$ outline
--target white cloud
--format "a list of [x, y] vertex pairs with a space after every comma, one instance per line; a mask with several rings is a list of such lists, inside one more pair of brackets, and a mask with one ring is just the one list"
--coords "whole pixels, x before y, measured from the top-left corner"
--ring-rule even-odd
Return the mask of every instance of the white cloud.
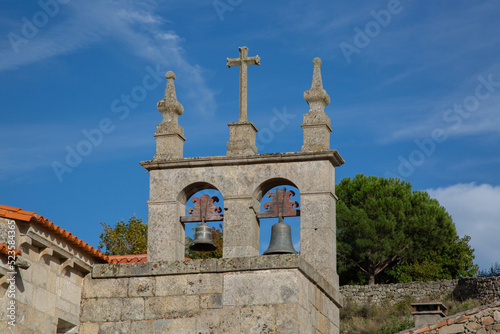
[[458, 232], [460, 236], [467, 235], [471, 236], [471, 245], [475, 250], [476, 259], [475, 263], [479, 264], [481, 268], [486, 269], [500, 259], [500, 186], [494, 186], [487, 184], [478, 185], [474, 183], [458, 184], [443, 188], [431, 189], [427, 190], [431, 197], [436, 198], [447, 210], [452, 216]]

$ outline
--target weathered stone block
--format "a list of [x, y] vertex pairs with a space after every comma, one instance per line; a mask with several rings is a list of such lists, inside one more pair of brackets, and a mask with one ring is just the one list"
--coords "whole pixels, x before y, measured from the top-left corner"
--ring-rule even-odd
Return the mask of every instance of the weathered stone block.
[[128, 299], [124, 300], [122, 313], [121, 320], [143, 320], [144, 318], [144, 311], [145, 307], [143, 298], [126, 298]]
[[318, 320], [317, 325], [318, 330], [322, 333], [330, 333], [331, 324], [328, 318], [319, 312], [318, 311], [317, 320]]
[[185, 294], [187, 289], [187, 275], [171, 275], [167, 276], [159, 276], [155, 277], [156, 281], [155, 292], [154, 291], [155, 296], [162, 296], [181, 295]]
[[[17, 300], [28, 305], [28, 304], [32, 304], [34, 299], [34, 289], [40, 289], [28, 281], [23, 280], [22, 283], [24, 287], [24, 289], [23, 293], [17, 293], [16, 296], [16, 300]], [[16, 276], [16, 283], [19, 287], [21, 280], [18, 284], [17, 281], [19, 280]], [[7, 297], [5, 300], [7, 301]]]
[[267, 270], [263, 271], [233, 274], [224, 275], [224, 285], [223, 302], [224, 306], [229, 305], [256, 305], [277, 304], [298, 302], [299, 298], [297, 274], [297, 270], [292, 269], [285, 271], [281, 270], [279, 271]]
[[123, 306], [123, 298], [90, 298], [82, 301], [81, 309], [81, 313], [80, 322], [95, 322], [116, 321], [120, 321], [121, 317], [121, 313]]
[[303, 310], [298, 303], [291, 303], [289, 304], [281, 304], [275, 305], [276, 323], [276, 333], [282, 333], [280, 334], [291, 333], [299, 333], [303, 332], [308, 333], [311, 331], [301, 331], [301, 327], [305, 327], [301, 324], [302, 316], [299, 311]]
[[127, 297], [128, 289], [128, 278], [106, 279], [92, 279], [89, 277], [86, 278], [82, 293], [82, 298], [90, 298], [97, 297], [101, 298], [106, 297]]
[[36, 263], [30, 268], [32, 272], [32, 283], [38, 287], [55, 293], [55, 288], [57, 279], [57, 275], [54, 272], [50, 271], [48, 267], [43, 265], [39, 263]]
[[124, 334], [130, 334], [131, 323], [128, 321], [124, 322], [112, 322], [100, 324], [99, 333], [103, 333]]
[[[71, 322], [75, 324], [78, 323], [78, 317], [80, 313], [80, 299], [78, 299], [78, 303], [76, 304], [60, 298], [58, 298], [56, 304], [56, 311], [60, 313], [61, 311], [70, 315], [67, 316], [74, 318], [75, 320]], [[68, 319], [70, 318], [66, 319], [64, 320], [70, 320]]]
[[197, 275], [189, 275], [187, 278], [187, 294], [199, 294], [216, 293], [221, 294], [223, 291], [223, 274], [199, 274]]
[[224, 272], [241, 271], [249, 270], [251, 267], [252, 262], [253, 258], [245, 257], [237, 257], [235, 258], [226, 258], [220, 259], [217, 263], [217, 272], [221, 273]]
[[197, 317], [196, 328], [196, 334], [213, 334], [217, 333], [232, 334], [239, 334], [243, 332], [240, 329], [240, 307], [225, 307], [222, 309], [216, 309], [202, 310], [201, 314]]
[[478, 323], [474, 321], [469, 322], [466, 326], [467, 328], [467, 329], [471, 331], [475, 331], [479, 329], [480, 327], [481, 329], [481, 325]]
[[202, 259], [204, 260], [200, 262], [200, 273], [213, 273], [217, 272], [217, 265], [218, 259], [214, 258], [209, 258], [211, 259]]
[[494, 318], [490, 316], [486, 316], [488, 317], [482, 317], [481, 320], [481, 324], [484, 326], [490, 325], [494, 323]]
[[204, 294], [200, 296], [200, 307], [203, 309], [219, 309], [223, 307], [222, 296], [222, 294]]
[[66, 300], [79, 305], [80, 301], [82, 291], [82, 287], [77, 285], [71, 281], [65, 276], [58, 276], [57, 279], [57, 285], [56, 292], [58, 297]]
[[196, 333], [196, 319], [192, 318], [180, 318], [176, 319], [163, 319], [140, 321], [136, 322], [132, 322], [131, 327], [131, 333], [140, 333], [157, 334], [170, 333], [187, 334]]
[[35, 289], [33, 292], [33, 304], [34, 308], [42, 312], [49, 314], [53, 313], [54, 308], [55, 309], [57, 297], [55, 294], [48, 291], [44, 289]]
[[301, 194], [301, 206], [308, 207], [313, 207], [314, 209], [313, 213], [315, 213], [306, 219], [301, 219], [301, 229], [318, 228], [323, 228], [334, 229], [336, 225], [335, 216], [336, 201], [332, 193], [314, 194]]
[[276, 327], [276, 316], [275, 305], [268, 305], [264, 306], [246, 306], [242, 307], [240, 312], [241, 322], [240, 329], [242, 333], [275, 333], [277, 328]]
[[439, 334], [450, 334], [463, 333], [464, 331], [464, 325], [462, 324], [452, 324], [452, 325], [441, 327], [439, 330]]
[[149, 297], [145, 297], [145, 319], [158, 319], [163, 318], [170, 319], [188, 317], [194, 316], [196, 314], [200, 311], [200, 297], [197, 295], [184, 295], [182, 296]]
[[227, 144], [227, 156], [249, 155], [257, 154], [257, 148], [255, 142], [256, 134], [258, 130], [253, 123], [248, 121], [246, 122], [240, 122], [228, 123], [230, 131], [230, 139]]
[[128, 294], [130, 297], [145, 296], [152, 296], [155, 289], [155, 277], [132, 277], [129, 279], [128, 290]]
[[99, 334], [99, 325], [95, 323], [81, 323], [80, 326], [79, 334]]

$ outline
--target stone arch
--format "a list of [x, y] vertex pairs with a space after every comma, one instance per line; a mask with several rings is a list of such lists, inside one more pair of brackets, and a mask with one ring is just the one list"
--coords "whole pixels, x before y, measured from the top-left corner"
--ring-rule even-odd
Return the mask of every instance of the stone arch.
[[273, 188], [279, 186], [292, 186], [300, 190], [300, 188], [293, 182], [288, 179], [281, 177], [275, 177], [268, 179], [257, 186], [253, 193], [253, 197], [258, 201], [260, 202], [266, 193]]
[[[289, 186], [293, 187], [295, 194], [300, 200], [300, 189], [296, 184], [296, 183], [285, 177], [271, 177], [258, 185], [252, 194], [255, 200], [259, 202], [259, 209], [255, 212], [266, 211], [262, 209], [263, 202], [267, 202], [271, 198], [264, 198], [267, 193], [276, 187], [281, 188]], [[269, 244], [271, 233], [271, 227], [278, 222], [278, 218], [261, 218], [259, 221], [259, 253], [261, 254]], [[285, 222], [291, 226], [292, 230], [292, 239], [295, 249], [298, 251], [300, 247], [300, 223], [300, 217], [289, 217], [285, 218]], [[288, 187], [287, 190], [291, 190]]]
[[222, 191], [212, 184], [208, 182], [202, 181], [198, 181], [200, 182], [195, 182], [190, 184], [186, 186], [181, 190], [177, 196], [177, 200], [180, 204], [185, 205], [189, 199], [190, 198], [195, 194], [200, 191], [208, 189], [212, 189], [217, 191], [220, 192], [222, 197], [223, 197]]
[[[186, 216], [187, 214], [186, 209], [195, 205], [188, 200], [193, 196], [203, 190], [214, 190], [220, 193], [220, 196], [217, 196], [220, 201], [214, 204], [221, 207], [223, 211], [224, 209], [221, 200], [223, 201], [223, 194], [216, 186], [209, 182], [203, 181], [200, 181], [191, 183], [180, 190], [176, 198], [179, 209], [180, 216]], [[183, 250], [186, 245], [185, 240], [186, 235], [192, 237], [189, 233], [186, 233], [186, 224], [192, 224], [187, 226], [193, 226], [193, 224], [199, 224], [199, 222], [181, 222], [179, 218], [180, 230], [181, 236], [179, 241]], [[219, 223], [225, 224], [221, 220]]]

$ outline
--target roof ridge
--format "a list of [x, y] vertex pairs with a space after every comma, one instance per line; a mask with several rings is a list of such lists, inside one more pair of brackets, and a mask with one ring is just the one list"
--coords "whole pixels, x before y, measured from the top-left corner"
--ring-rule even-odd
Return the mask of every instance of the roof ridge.
[[111, 259], [106, 255], [66, 230], [34, 212], [22, 210], [21, 208], [12, 207], [0, 204], [0, 217], [14, 219], [29, 222], [34, 222], [39, 224], [48, 229], [82, 250], [86, 253], [105, 262], [111, 263], [115, 263], [115, 261]]

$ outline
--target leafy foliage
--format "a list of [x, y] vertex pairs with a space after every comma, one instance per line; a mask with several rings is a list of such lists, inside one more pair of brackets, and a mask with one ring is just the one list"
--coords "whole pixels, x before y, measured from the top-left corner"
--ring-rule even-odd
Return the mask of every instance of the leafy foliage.
[[458, 278], [462, 276], [473, 276], [477, 271], [477, 266], [473, 264], [473, 250], [469, 245], [470, 237], [459, 238], [451, 217], [441, 205], [424, 191], [412, 191], [412, 185], [398, 179], [359, 175], [354, 178], [344, 178], [336, 187], [336, 193], [339, 199], [337, 205], [337, 224], [338, 270], [341, 284], [374, 284], [377, 278], [378, 282], [388, 283]]
[[340, 311], [340, 315], [341, 333], [348, 334], [391, 334], [414, 326], [414, 322], [411, 316], [412, 309], [410, 304], [416, 301], [410, 296], [406, 296], [403, 300], [394, 304], [386, 302], [379, 305], [370, 303], [362, 304], [358, 304], [348, 301]]
[[343, 308], [340, 309], [340, 332], [343, 334], [390, 334], [399, 332], [414, 327], [411, 303], [435, 300], [442, 300], [448, 309], [447, 315], [450, 316], [481, 305], [481, 301], [477, 299], [468, 299], [464, 301], [456, 300], [452, 299], [452, 295], [440, 295], [430, 299], [417, 300], [409, 295], [405, 295], [402, 300], [396, 303], [384, 302], [380, 304], [376, 303], [366, 303], [360, 304], [354, 303], [350, 300], [346, 301]]
[[101, 240], [98, 247], [100, 251], [105, 250], [105, 255], [118, 255], [141, 254], [145, 254], [147, 251], [147, 233], [148, 229], [147, 224], [143, 223], [141, 218], [137, 218], [135, 215], [129, 219], [126, 224], [123, 220], [118, 222], [113, 225], [108, 225], [104, 222], [99, 223], [103, 226], [104, 230], [99, 236]]
[[496, 263], [492, 264], [489, 270], [481, 270], [479, 271], [477, 276], [481, 277], [485, 277], [500, 276], [500, 263], [498, 262], [494, 262]]
[[185, 251], [185, 255], [187, 258], [194, 259], [220, 258], [222, 258], [223, 254], [223, 229], [222, 224], [219, 224], [219, 230], [212, 226], [212, 234], [213, 240], [217, 248], [213, 251], [204, 252], [202, 251], [194, 251], [189, 249], [189, 246], [194, 239], [187, 237], [185, 242], [186, 246]]

